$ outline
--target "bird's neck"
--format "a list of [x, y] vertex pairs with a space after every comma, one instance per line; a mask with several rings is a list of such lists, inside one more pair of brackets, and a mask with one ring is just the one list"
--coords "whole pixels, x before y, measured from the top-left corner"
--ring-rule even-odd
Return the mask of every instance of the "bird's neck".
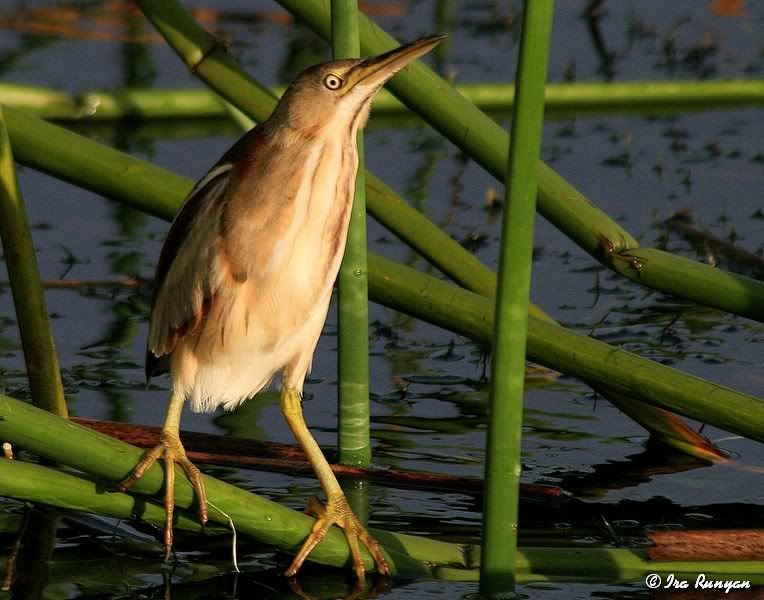
[[315, 115], [302, 115], [285, 119], [281, 118], [274, 118], [276, 113], [267, 121], [262, 126], [272, 138], [272, 142], [279, 147], [284, 148], [316, 143], [324, 145], [329, 141], [338, 142], [343, 145], [356, 140], [358, 130], [366, 124], [370, 110], [370, 103], [366, 103], [355, 110], [339, 109], [332, 114], [322, 119], [317, 119]]

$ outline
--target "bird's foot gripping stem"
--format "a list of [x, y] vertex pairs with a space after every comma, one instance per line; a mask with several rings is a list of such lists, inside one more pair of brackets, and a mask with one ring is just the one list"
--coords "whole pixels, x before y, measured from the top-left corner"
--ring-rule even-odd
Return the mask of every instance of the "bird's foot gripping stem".
[[359, 545], [359, 540], [367, 548], [373, 559], [380, 574], [389, 574], [389, 568], [380, 545], [367, 531], [353, 512], [344, 495], [340, 493], [330, 497], [325, 505], [315, 497], [310, 498], [304, 513], [317, 517], [312, 529], [299, 552], [285, 573], [289, 577], [294, 576], [313, 549], [321, 542], [332, 525], [336, 524], [343, 529], [349, 546], [354, 566], [354, 570], [359, 581], [363, 582], [365, 575], [365, 568]]
[[198, 468], [189, 460], [177, 432], [163, 430], [159, 444], [145, 452], [131, 474], [117, 485], [119, 491], [126, 492], [160, 458], [165, 462], [165, 496], [164, 500], [166, 513], [164, 536], [165, 560], [169, 560], [171, 554], [173, 541], [173, 531], [175, 464], [179, 464], [185, 473], [193, 487], [197, 500], [199, 517], [201, 524], [205, 525], [208, 519], [208, 510], [206, 498], [206, 491], [202, 475]]

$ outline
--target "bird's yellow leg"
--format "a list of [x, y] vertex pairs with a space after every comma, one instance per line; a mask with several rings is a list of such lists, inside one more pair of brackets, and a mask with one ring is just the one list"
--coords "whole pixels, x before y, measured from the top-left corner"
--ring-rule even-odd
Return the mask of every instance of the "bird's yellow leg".
[[159, 458], [163, 459], [165, 464], [165, 501], [166, 517], [164, 535], [165, 559], [169, 559], [172, 550], [173, 534], [175, 463], [180, 465], [194, 488], [198, 506], [198, 512], [201, 524], [206, 524], [208, 517], [208, 512], [205, 487], [201, 472], [188, 458], [179, 437], [179, 427], [184, 400], [183, 396], [172, 392], [165, 421], [160, 437], [160, 444], [146, 451], [130, 475], [118, 484], [118, 489], [123, 492], [130, 488]]
[[348, 542], [354, 565], [354, 569], [359, 580], [364, 580], [365, 569], [358, 541], [364, 544], [375, 561], [378, 572], [385, 574], [390, 572], [381, 547], [377, 541], [370, 536], [353, 512], [330, 466], [317, 443], [311, 434], [304, 420], [299, 391], [284, 388], [281, 397], [281, 406], [288, 424], [308, 458], [319, 480], [327, 498], [325, 506], [315, 496], [309, 500], [305, 513], [317, 517], [312, 530], [285, 574], [290, 577], [296, 574], [311, 551], [322, 541], [330, 527], [335, 524], [343, 529]]

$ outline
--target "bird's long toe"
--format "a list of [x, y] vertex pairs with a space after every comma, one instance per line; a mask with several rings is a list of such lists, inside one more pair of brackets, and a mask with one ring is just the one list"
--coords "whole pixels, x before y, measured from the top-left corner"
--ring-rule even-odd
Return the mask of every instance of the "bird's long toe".
[[164, 460], [165, 483], [165, 494], [164, 498], [165, 512], [164, 545], [166, 561], [170, 559], [173, 543], [173, 522], [175, 503], [174, 499], [175, 479], [175, 463], [179, 464], [188, 478], [194, 489], [197, 501], [200, 522], [204, 526], [208, 519], [208, 511], [205, 486], [201, 472], [188, 458], [184, 448], [178, 436], [172, 433], [163, 432], [159, 444], [147, 450], [129, 476], [116, 485], [119, 490], [125, 492], [140, 479], [151, 466], [160, 459]]
[[208, 521], [208, 506], [206, 494], [206, 488], [203, 479], [203, 475], [197, 466], [187, 458], [184, 451], [183, 457], [177, 461], [182, 467], [194, 490], [197, 503], [198, 512], [200, 523], [204, 526]]
[[378, 542], [371, 536], [353, 512], [344, 495], [340, 494], [329, 498], [326, 505], [320, 502], [316, 497], [312, 497], [306, 506], [305, 513], [317, 517], [309, 535], [284, 575], [291, 576], [297, 573], [306, 559], [317, 545], [322, 541], [332, 525], [337, 525], [343, 529], [350, 549], [354, 570], [359, 581], [363, 581], [365, 577], [365, 567], [362, 556], [359, 542], [365, 546], [371, 555], [380, 574], [389, 574], [389, 568], [382, 549]]
[[161, 444], [147, 450], [143, 453], [142, 457], [128, 476], [116, 485], [118, 491], [125, 492], [131, 488], [144, 474], [162, 455], [165, 447]]

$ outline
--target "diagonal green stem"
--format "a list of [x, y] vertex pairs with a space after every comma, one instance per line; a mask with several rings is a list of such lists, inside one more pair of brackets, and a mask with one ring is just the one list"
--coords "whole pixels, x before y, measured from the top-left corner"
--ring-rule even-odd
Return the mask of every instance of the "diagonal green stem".
[[45, 299], [30, 228], [17, 177], [5, 117], [0, 107], [0, 232], [23, 348], [32, 400], [38, 406], [61, 416], [67, 416], [67, 408]]
[[[605, 343], [533, 317], [529, 317], [527, 349], [529, 358], [543, 365], [579, 378], [596, 387], [604, 387], [627, 398], [636, 399], [759, 441], [764, 441], [764, 400], [703, 380]], [[488, 299], [374, 254], [369, 254], [369, 293], [373, 300], [468, 337], [488, 343], [492, 341], [494, 321], [494, 302]]]
[[[140, 449], [45, 412], [25, 403], [0, 394], [0, 438], [43, 457], [50, 457], [61, 463], [109, 481], [120, 481], [130, 473], [142, 454]], [[203, 476], [210, 503], [210, 520], [224, 526], [228, 525], [228, 515], [237, 525], [238, 530], [263, 542], [293, 552], [298, 549], [312, 527], [312, 518], [262, 497], [209, 476]], [[429, 568], [421, 562], [421, 557], [438, 557], [434, 562], [463, 563], [462, 546], [411, 536], [375, 531], [374, 535], [386, 549], [396, 573], [420, 576], [429, 572]], [[341, 567], [347, 563], [350, 556], [344, 534], [337, 528], [332, 528], [310, 556], [311, 561]], [[160, 492], [164, 481], [162, 466], [155, 463], [131, 489], [136, 493], [154, 495]], [[178, 508], [187, 509], [194, 505], [194, 494], [190, 484], [179, 469], [175, 482], [175, 501]], [[374, 568], [371, 558], [364, 549], [364, 557], [367, 568]]]
[[[693, 578], [701, 571], [709, 578], [750, 580], [753, 585], [764, 583], [764, 566], [761, 561], [704, 561], [690, 562], [647, 561], [644, 548], [571, 548], [558, 547], [525, 547], [518, 552], [516, 567], [519, 581], [559, 580], [574, 581], [579, 578], [591, 582], [594, 573], [597, 580], [609, 582], [618, 581], [641, 580], [649, 573], [672, 573]], [[103, 485], [80, 476], [29, 463], [0, 460], [0, 495], [46, 504], [67, 510], [78, 510], [114, 518], [131, 519], [137, 516], [145, 521], [161, 526], [164, 521], [164, 508], [151, 501], [146, 502], [128, 495], [104, 491]], [[479, 548], [468, 545], [452, 544], [407, 536], [398, 536], [406, 543], [405, 552], [431, 565], [426, 575], [440, 579], [456, 581], [475, 581], [480, 557]], [[257, 515], [244, 510], [231, 515], [238, 532], [259, 541], [261, 535], [249, 519], [258, 524]], [[189, 531], [198, 531], [198, 523], [184, 512], [178, 512], [176, 527]], [[96, 439], [93, 446], [85, 445], [82, 450], [94, 454], [104, 451]], [[394, 546], [395, 534], [388, 534], [390, 546]], [[331, 559], [330, 564], [341, 565], [339, 557]], [[210, 526], [214, 533], [223, 533], [220, 527]], [[104, 565], [96, 562], [97, 567], [103, 569]], [[68, 570], [71, 571], [71, 562], [67, 562]]]

